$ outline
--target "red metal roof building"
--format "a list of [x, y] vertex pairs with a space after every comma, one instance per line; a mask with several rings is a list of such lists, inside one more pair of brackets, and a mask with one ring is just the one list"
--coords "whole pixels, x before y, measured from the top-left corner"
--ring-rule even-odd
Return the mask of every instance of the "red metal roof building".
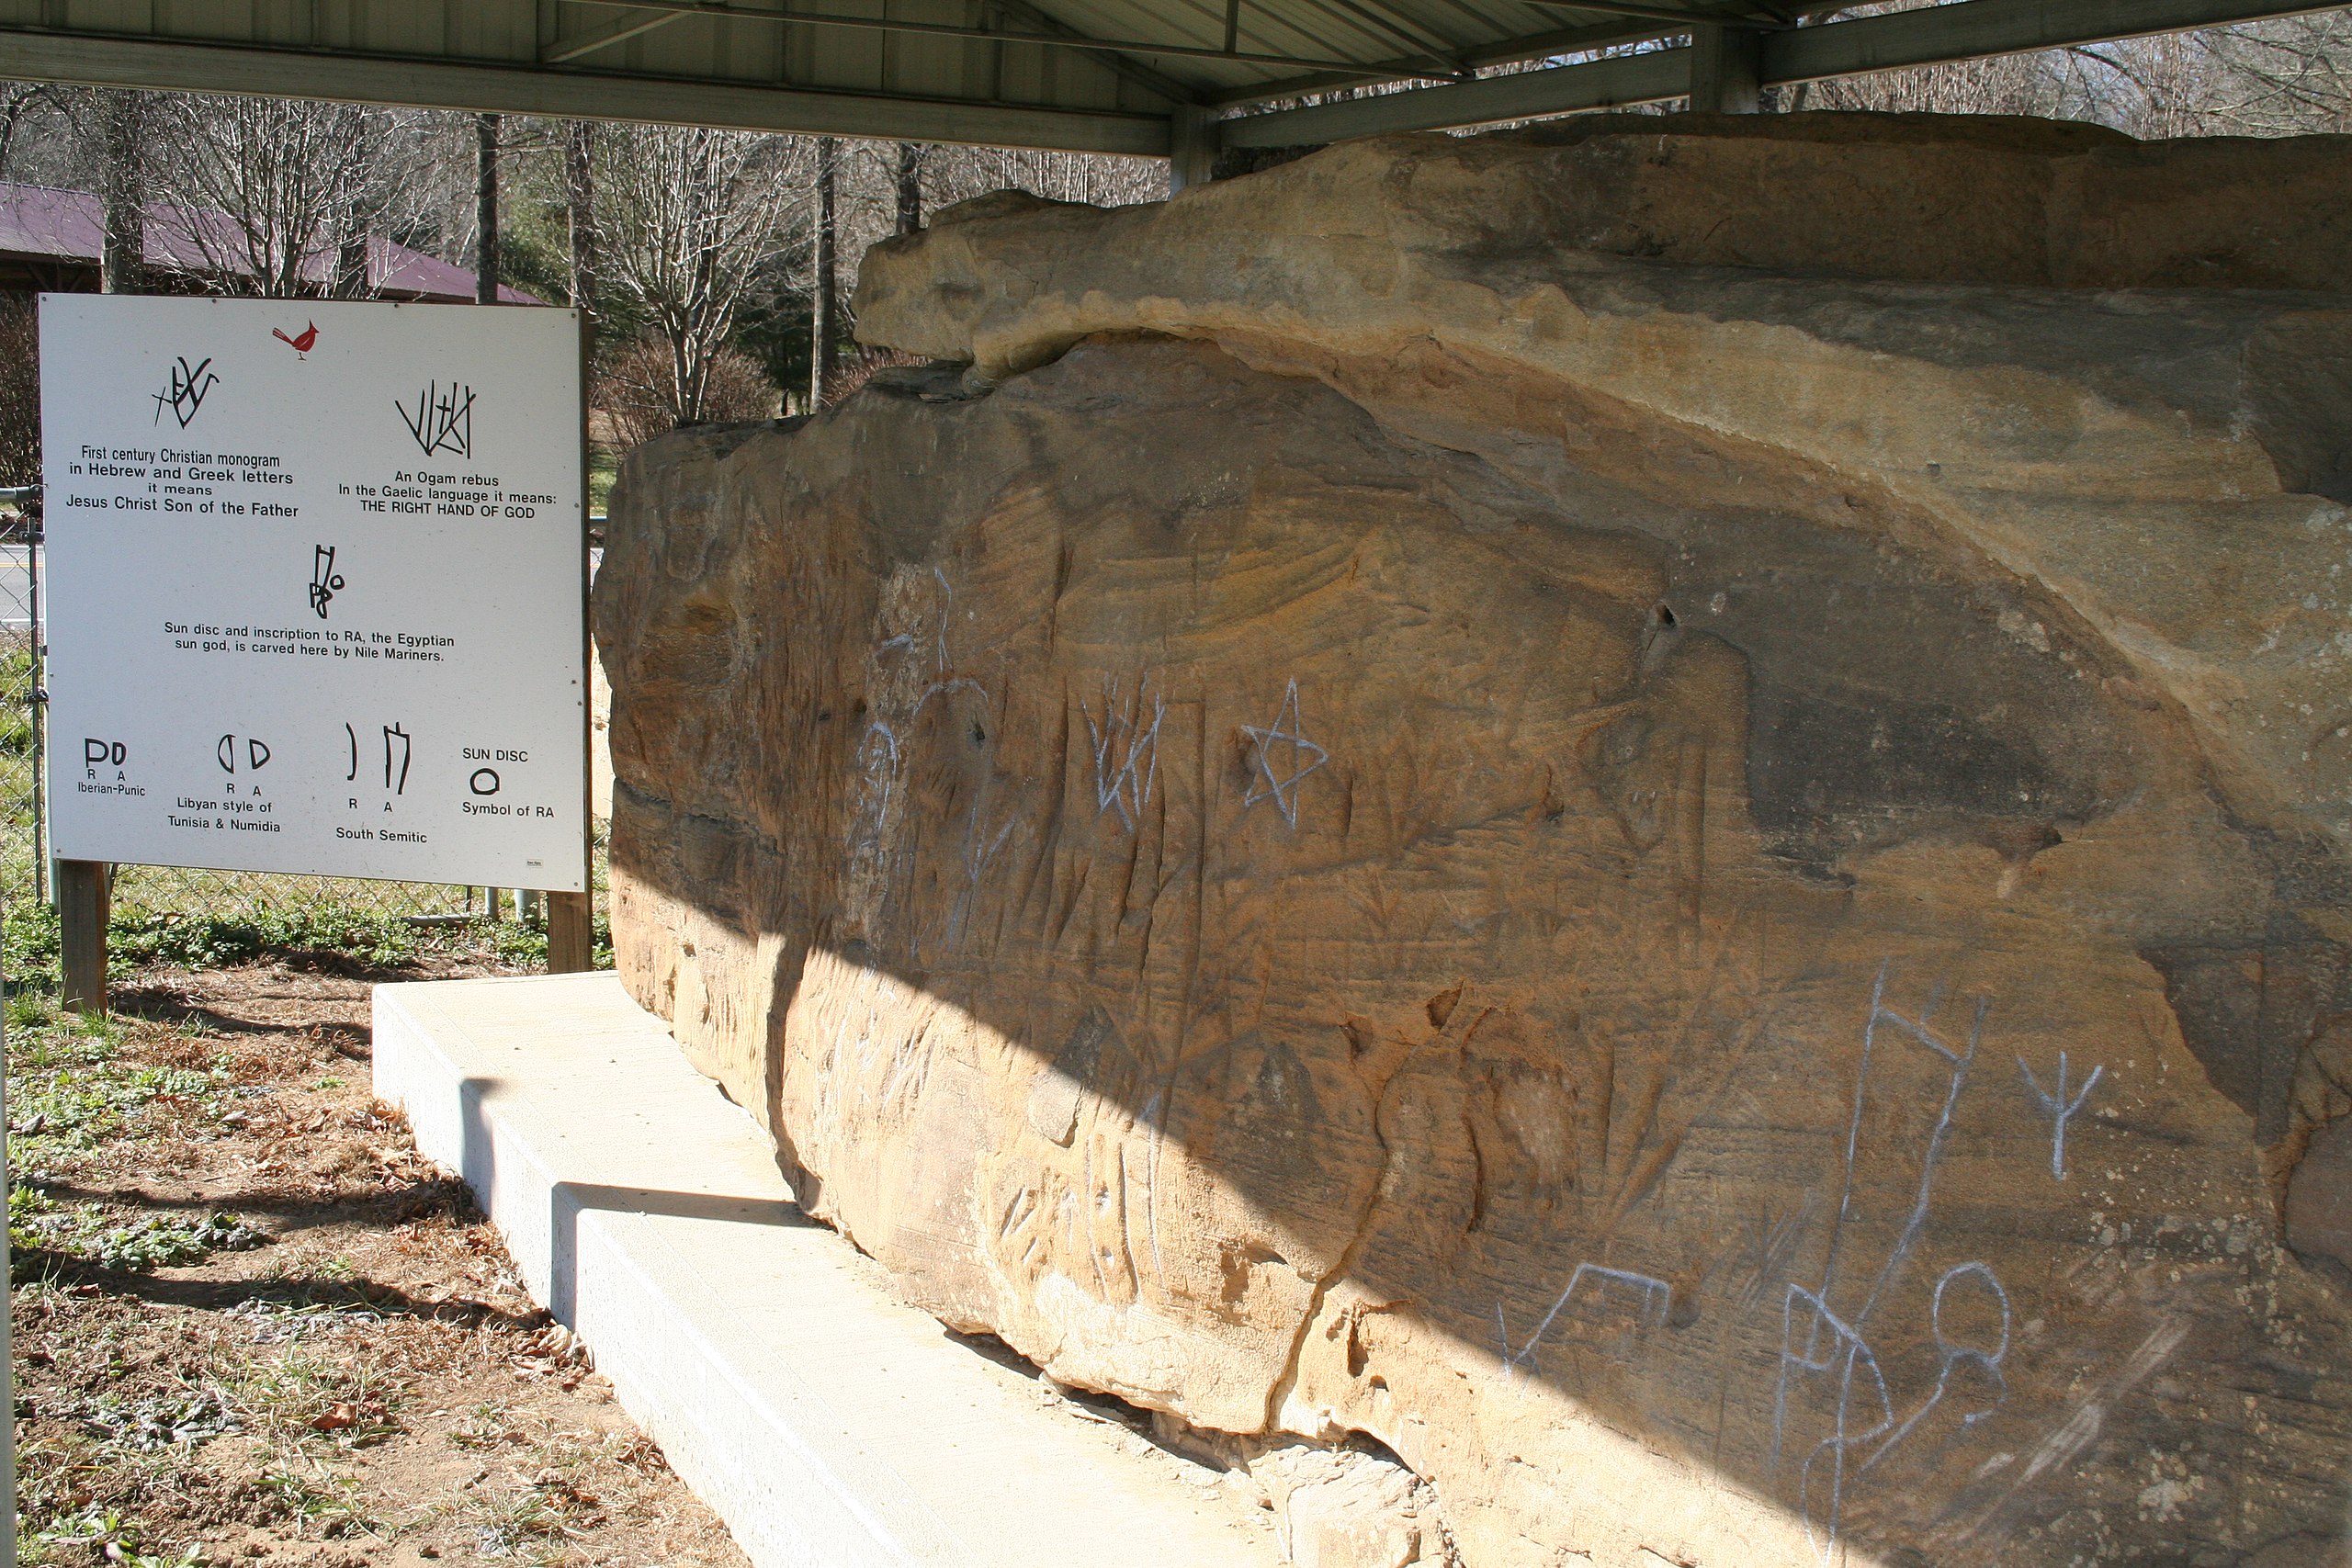
[[[0, 289], [97, 290], [104, 229], [102, 200], [90, 192], [0, 182]], [[231, 265], [249, 276], [256, 271], [234, 220], [228, 215], [157, 204], [147, 209], [143, 248], [147, 268], [159, 278], [201, 279]], [[476, 274], [385, 238], [371, 235], [366, 242], [366, 295], [375, 298], [413, 301], [470, 303], [475, 298]], [[298, 268], [307, 286], [326, 294], [340, 259], [330, 245], [305, 256]], [[500, 302], [535, 306], [544, 302], [527, 291], [500, 286]]]

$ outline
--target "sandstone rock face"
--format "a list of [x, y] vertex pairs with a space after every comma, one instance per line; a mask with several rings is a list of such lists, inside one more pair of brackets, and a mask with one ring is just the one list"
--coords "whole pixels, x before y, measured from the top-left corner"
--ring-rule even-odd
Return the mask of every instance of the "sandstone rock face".
[[[1052, 1373], [1217, 1433], [1384, 1443], [1435, 1493], [1399, 1513], [1382, 1474], [1316, 1476], [1283, 1518], [1338, 1559], [1532, 1564], [2344, 1564], [2352, 1463], [2352, 1303], [2335, 1269], [2352, 1106], [2352, 702], [2346, 702], [2350, 305], [2325, 293], [2058, 290], [1961, 256], [1950, 279], [1894, 283], [1613, 254], [1589, 213], [1709, 198], [1708, 169], [1802, 183], [1806, 160], [2108, 159], [2111, 181], [2075, 171], [2075, 211], [2183, 206], [2230, 149], [2151, 149], [2028, 128], [1667, 136], [1375, 141], [1115, 214], [994, 199], [869, 257], [859, 308], [867, 336], [970, 365], [895, 374], [797, 428], [686, 433], [639, 451], [616, 495], [595, 625], [613, 687], [615, 945], [630, 987], [773, 1133], [802, 1195], [954, 1326], [992, 1330]], [[2319, 260], [2213, 260], [2228, 284]]]

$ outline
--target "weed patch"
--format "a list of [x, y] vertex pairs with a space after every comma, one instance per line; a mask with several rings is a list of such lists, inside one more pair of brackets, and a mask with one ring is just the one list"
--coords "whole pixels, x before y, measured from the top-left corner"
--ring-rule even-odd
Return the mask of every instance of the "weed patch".
[[70, 1563], [106, 1562], [123, 1568], [201, 1568], [202, 1559], [192, 1549], [176, 1555], [153, 1555], [141, 1550], [139, 1528], [113, 1510], [93, 1510], [71, 1517], [57, 1518], [28, 1532], [20, 1540], [19, 1562], [26, 1568], [45, 1568]]
[[150, 1453], [179, 1446], [193, 1447], [210, 1439], [242, 1431], [243, 1424], [224, 1393], [216, 1386], [155, 1395], [131, 1402], [106, 1395], [93, 1402], [84, 1419], [92, 1435], [107, 1444]]
[[60, 1205], [36, 1188], [13, 1186], [9, 1201], [9, 1245], [29, 1271], [38, 1273], [44, 1255], [65, 1258], [116, 1271], [137, 1272], [197, 1263], [215, 1251], [246, 1251], [267, 1244], [266, 1235], [231, 1214], [146, 1214], [118, 1222], [105, 1210], [94, 1204]]
[[[6, 998], [14, 1168], [9, 1219], [21, 1266], [15, 1299], [20, 1561], [32, 1568], [225, 1568], [248, 1561], [334, 1564], [418, 1557], [588, 1567], [661, 1562], [667, 1568], [742, 1568], [743, 1557], [619, 1413], [582, 1352], [537, 1312], [461, 1186], [414, 1155], [397, 1116], [372, 1103], [368, 1060], [368, 970], [356, 945], [334, 963], [293, 956], [228, 971], [150, 970], [118, 992], [118, 1017], [96, 1025], [60, 1013], [39, 984]], [[40, 949], [46, 927], [0, 917], [0, 945]], [[401, 979], [447, 976], [468, 965], [437, 961], [396, 971]], [[270, 1223], [266, 1253], [242, 1252], [260, 1240], [253, 1215]], [[196, 955], [201, 930], [173, 935]], [[146, 1269], [169, 1269], [169, 1282], [141, 1282]]]
[[19, 995], [10, 999], [7, 1088], [11, 1166], [32, 1169], [67, 1155], [87, 1153], [100, 1145], [141, 1141], [169, 1128], [216, 1122], [228, 1113], [233, 1077], [226, 1061], [216, 1057], [202, 1069], [123, 1059], [126, 1026], [118, 1021], [84, 1019], [56, 1012], [38, 995]]

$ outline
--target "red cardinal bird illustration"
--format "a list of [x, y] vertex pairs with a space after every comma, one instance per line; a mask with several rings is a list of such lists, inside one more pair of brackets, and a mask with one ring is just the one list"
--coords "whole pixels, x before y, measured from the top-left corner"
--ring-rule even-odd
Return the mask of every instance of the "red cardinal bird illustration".
[[293, 346], [300, 354], [305, 355], [314, 344], [319, 334], [315, 322], [306, 324], [306, 328], [300, 335], [289, 336], [280, 329], [273, 328], [273, 335]]

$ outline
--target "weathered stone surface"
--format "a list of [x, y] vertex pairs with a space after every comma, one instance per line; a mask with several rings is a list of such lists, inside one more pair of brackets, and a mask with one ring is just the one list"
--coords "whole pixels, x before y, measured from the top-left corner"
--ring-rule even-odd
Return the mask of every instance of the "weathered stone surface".
[[2319, 1129], [2293, 1170], [2285, 1212], [2287, 1237], [2297, 1252], [2314, 1261], [2326, 1260], [2345, 1271], [2341, 1280], [2352, 1283], [2352, 1119], [2335, 1121]]
[[[2019, 118], [1838, 112], [1768, 116], [1589, 116], [1467, 141], [1403, 138], [1345, 148], [1342, 156], [1444, 153], [1462, 186], [1463, 210], [1441, 215], [1475, 231], [1505, 223], [1540, 229], [1554, 247], [1691, 265], [1756, 266], [1799, 274], [2100, 288], [2184, 287], [2342, 290], [2352, 284], [2352, 220], [2342, 169], [2352, 138], [2219, 139], [2147, 145], [2098, 125]], [[1324, 177], [1348, 180], [1328, 155]]]
[[616, 950], [631, 988], [773, 1133], [802, 1194], [953, 1325], [992, 1329], [1054, 1375], [1226, 1433], [1374, 1437], [1433, 1485], [1465, 1563], [2341, 1563], [2352, 1458], [2352, 1310], [2280, 1237], [2321, 1232], [2347, 1114], [2346, 784], [2345, 510], [2329, 497], [2352, 417], [2335, 367], [2352, 319], [2334, 297], [1801, 279], [1558, 251], [1541, 213], [1551, 148], [1419, 141], [1351, 148], [1121, 215], [1000, 201], [868, 261], [861, 328], [981, 368], [898, 374], [800, 428], [683, 434], [637, 453], [616, 496], [596, 627], [614, 687]]

